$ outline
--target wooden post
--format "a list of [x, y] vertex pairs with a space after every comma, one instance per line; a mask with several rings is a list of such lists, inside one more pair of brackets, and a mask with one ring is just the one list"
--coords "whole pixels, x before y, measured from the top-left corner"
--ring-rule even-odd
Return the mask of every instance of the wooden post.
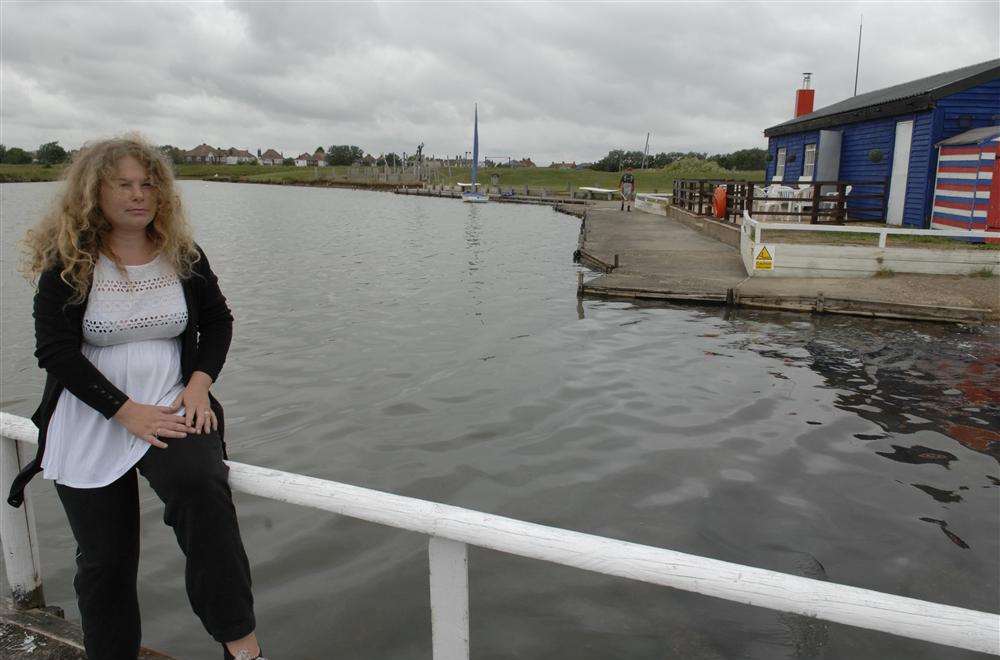
[[819, 208], [821, 197], [821, 191], [822, 187], [818, 182], [814, 182], [813, 189], [811, 214], [810, 217], [809, 224], [816, 224], [818, 220]]
[[[45, 606], [41, 575], [39, 552], [33, 507], [30, 498], [26, 497], [21, 507], [16, 509], [4, 502], [0, 504], [4, 509], [0, 526], [6, 572], [11, 591], [12, 604], [15, 609], [41, 608]], [[21, 468], [30, 461], [33, 447], [5, 437], [0, 437], [0, 484], [9, 485]]]
[[724, 211], [725, 220], [735, 222], [737, 203], [734, 195], [736, 189], [734, 183], [726, 183], [726, 207]]
[[430, 586], [432, 626], [432, 657], [436, 660], [469, 660], [469, 607], [467, 546], [463, 543], [439, 537], [431, 537], [429, 543]]
[[619, 266], [619, 254], [616, 253], [614, 256], [614, 264], [613, 266], [616, 270]]
[[584, 279], [584, 275], [582, 271], [577, 273], [577, 295], [579, 296], [583, 293]]

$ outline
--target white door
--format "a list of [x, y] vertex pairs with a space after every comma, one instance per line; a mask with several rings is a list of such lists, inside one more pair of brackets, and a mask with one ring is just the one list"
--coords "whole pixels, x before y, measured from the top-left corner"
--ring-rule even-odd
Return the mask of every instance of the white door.
[[886, 223], [892, 225], [902, 225], [907, 182], [909, 162], [912, 138], [913, 120], [901, 121], [896, 124], [891, 176], [890, 181]]

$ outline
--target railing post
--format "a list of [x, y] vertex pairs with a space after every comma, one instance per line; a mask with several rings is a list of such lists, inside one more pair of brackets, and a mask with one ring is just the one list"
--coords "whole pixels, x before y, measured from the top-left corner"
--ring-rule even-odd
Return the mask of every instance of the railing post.
[[822, 187], [819, 183], [814, 183], [813, 187], [812, 206], [809, 224], [814, 224], [818, 223], [819, 209], [822, 197], [821, 193]]
[[[7, 578], [10, 585], [13, 606], [17, 609], [41, 608], [45, 606], [42, 584], [39, 552], [33, 507], [30, 497], [26, 497], [21, 507], [16, 509], [7, 505], [5, 501], [0, 503], [3, 508], [0, 524], [0, 541], [3, 545], [4, 561]], [[9, 485], [23, 465], [30, 461], [30, 447], [8, 438], [0, 437], [0, 484]]]
[[467, 546], [463, 543], [438, 537], [431, 537], [428, 545], [429, 553], [433, 660], [469, 660], [469, 611]]

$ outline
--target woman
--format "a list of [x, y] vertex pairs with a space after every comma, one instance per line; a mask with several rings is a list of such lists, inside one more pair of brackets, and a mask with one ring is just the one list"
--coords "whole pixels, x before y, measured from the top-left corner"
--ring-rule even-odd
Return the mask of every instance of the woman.
[[26, 275], [38, 281], [34, 309], [37, 360], [47, 374], [42, 403], [32, 418], [39, 429], [39, 454], [15, 479], [8, 502], [19, 507], [27, 482], [41, 470], [55, 485], [78, 546], [76, 587], [88, 659], [136, 659], [140, 645], [140, 620], [136, 588], [139, 548], [139, 513], [136, 471], [141, 472], [164, 503], [164, 521], [173, 528], [186, 560], [186, 589], [193, 608], [210, 634], [224, 646], [224, 658], [259, 659], [248, 561], [241, 540], [223, 458], [223, 410], [209, 391], [224, 363], [232, 335], [232, 316], [203, 251], [194, 243], [173, 184], [171, 166], [155, 148], [136, 136], [89, 143], [72, 159], [57, 206], [26, 236]]

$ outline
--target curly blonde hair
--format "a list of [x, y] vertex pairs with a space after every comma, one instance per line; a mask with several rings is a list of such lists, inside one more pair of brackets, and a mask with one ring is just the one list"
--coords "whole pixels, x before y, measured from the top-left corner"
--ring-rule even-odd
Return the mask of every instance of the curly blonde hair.
[[200, 258], [174, 184], [172, 165], [160, 151], [136, 133], [87, 143], [73, 158], [63, 175], [64, 184], [52, 208], [35, 227], [28, 231], [22, 243], [24, 257], [20, 271], [33, 283], [41, 273], [59, 266], [61, 279], [76, 291], [69, 302], [80, 303], [88, 296], [95, 264], [103, 251], [124, 271], [122, 264], [107, 242], [112, 227], [100, 208], [101, 188], [112, 180], [123, 157], [131, 156], [144, 167], [158, 194], [156, 212], [146, 231], [157, 252], [171, 264], [181, 279], [190, 277], [193, 266]]

